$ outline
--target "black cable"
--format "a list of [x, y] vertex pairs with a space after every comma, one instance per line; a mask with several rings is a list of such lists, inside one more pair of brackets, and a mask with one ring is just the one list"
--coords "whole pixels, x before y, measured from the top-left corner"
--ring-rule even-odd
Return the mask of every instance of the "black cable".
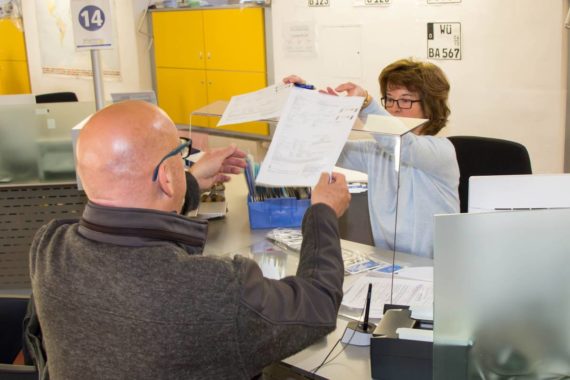
[[[338, 357], [345, 349], [349, 345], [353, 338], [357, 330], [353, 330], [351, 335], [347, 343], [343, 346], [342, 350], [338, 352], [335, 356], [328, 361], [327, 360], [332, 353], [336, 347], [341, 341], [342, 337], [338, 340], [327, 354], [321, 363], [316, 367], [309, 371], [313, 374], [317, 374], [315, 373], [324, 366], [330, 363]], [[358, 323], [361, 320], [366, 307], [366, 299], [365, 304], [358, 319]], [[348, 324], [342, 335], [343, 337], [348, 328]]]

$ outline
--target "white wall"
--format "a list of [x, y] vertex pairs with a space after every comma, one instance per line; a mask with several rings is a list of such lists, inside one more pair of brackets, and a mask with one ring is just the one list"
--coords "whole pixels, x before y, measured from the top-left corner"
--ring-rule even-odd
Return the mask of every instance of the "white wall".
[[[375, 94], [379, 94], [377, 78], [382, 68], [396, 59], [411, 56], [426, 60], [427, 49], [426, 36], [428, 22], [461, 22], [463, 59], [459, 61], [433, 61], [445, 71], [451, 83], [450, 105], [452, 113], [446, 135], [475, 135], [502, 138], [517, 141], [525, 145], [530, 152], [534, 173], [562, 172], [564, 159], [564, 134], [566, 109], [567, 33], [563, 27], [566, 5], [566, 0], [464, 0], [458, 4], [427, 5], [426, 0], [392, 0], [392, 4], [386, 7], [353, 7], [353, 0], [333, 0], [329, 8], [308, 8], [306, 0], [272, 0], [273, 46], [276, 80], [295, 72], [318, 86], [334, 85], [350, 80], [360, 83]], [[316, 56], [287, 55], [285, 47], [288, 25], [299, 22], [313, 24], [316, 34]], [[339, 55], [350, 48], [359, 51], [358, 58], [347, 59]], [[330, 36], [331, 26], [346, 26], [347, 33]], [[342, 77], [338, 75], [338, 65], [353, 75]], [[336, 49], [339, 53], [335, 59], [331, 49]], [[360, 35], [360, 41], [349, 38], [351, 34], [355, 37]]]
[[[272, 0], [272, 42], [275, 78], [279, 79], [290, 73], [299, 73], [317, 86], [333, 85], [349, 80], [361, 83], [373, 93], [378, 94], [377, 76], [383, 67], [396, 59], [413, 56], [422, 59], [426, 57], [426, 22], [461, 22], [463, 57], [462, 61], [435, 61], [448, 75], [452, 88], [450, 99], [452, 113], [446, 135], [477, 135], [510, 139], [524, 144], [530, 152], [534, 173], [562, 172], [564, 159], [564, 130], [566, 110], [567, 31], [562, 27], [566, 8], [566, 0], [463, 0], [460, 4], [428, 5], [426, 0], [392, 0], [391, 6], [374, 8], [352, 7], [353, 0], [333, 0], [329, 8], [307, 8], [307, 0]], [[149, 0], [111, 0], [115, 5], [122, 81], [105, 81], [105, 92], [107, 100], [111, 92], [138, 91], [152, 88], [147, 37], [135, 31], [141, 14], [148, 4]], [[34, 0], [23, 0], [23, 7], [32, 91], [36, 93], [68, 90], [76, 92], [81, 100], [93, 100], [92, 80], [46, 75], [41, 70]], [[289, 23], [310, 23], [316, 32], [316, 56], [288, 56], [285, 51], [284, 31]], [[350, 48], [358, 51], [359, 65], [352, 65], [353, 58], [347, 59], [340, 54]], [[346, 33], [329, 34], [336, 26], [346, 26]], [[338, 76], [340, 70], [353, 76]]]
[[[148, 38], [136, 31], [141, 15], [149, 2], [148, 0], [111, 0], [114, 11], [114, 15], [118, 41], [121, 77], [120, 81], [104, 79], [105, 98], [110, 101], [110, 93], [148, 90], [152, 88], [151, 82], [149, 56], [147, 50]], [[77, 94], [80, 101], [94, 100], [93, 82], [91, 78], [79, 78], [57, 75], [42, 74], [37, 22], [36, 17], [36, 0], [24, 0], [22, 6], [31, 85], [33, 94], [61, 91], [73, 91]], [[90, 55], [87, 51], [79, 54]], [[146, 25], [141, 29], [146, 32]], [[70, 29], [67, 33], [73, 33]]]

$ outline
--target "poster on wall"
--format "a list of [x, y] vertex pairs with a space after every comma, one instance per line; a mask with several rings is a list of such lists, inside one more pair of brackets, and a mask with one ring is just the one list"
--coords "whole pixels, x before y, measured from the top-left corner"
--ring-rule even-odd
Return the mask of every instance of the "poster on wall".
[[461, 39], [461, 22], [444, 23], [435, 22], [427, 24], [427, 59], [444, 60], [462, 60]]
[[392, 0], [353, 0], [353, 6], [357, 7], [366, 6], [386, 6], [391, 4]]
[[313, 22], [297, 22], [295, 23], [289, 23], [284, 25], [283, 30], [283, 40], [284, 42], [283, 47], [285, 56], [290, 57], [302, 58], [303, 57], [314, 57], [317, 55], [316, 51], [315, 30], [315, 26]]
[[21, 17], [21, 7], [20, 0], [0, 0], [0, 19], [17, 19]]
[[[70, 0], [37, 0], [35, 1], [41, 64], [43, 74], [91, 78], [92, 74], [90, 55], [88, 51], [80, 52], [76, 51], [72, 27]], [[120, 80], [120, 64], [117, 43], [114, 49], [101, 51], [101, 61], [103, 69], [103, 74], [106, 79]], [[113, 40], [117, 41], [115, 28], [113, 28]], [[111, 9], [115, 1], [111, 0]]]

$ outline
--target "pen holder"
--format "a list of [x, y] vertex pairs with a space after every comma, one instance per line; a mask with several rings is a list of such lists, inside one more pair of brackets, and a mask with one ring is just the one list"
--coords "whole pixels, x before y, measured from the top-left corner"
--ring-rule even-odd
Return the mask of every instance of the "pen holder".
[[306, 210], [310, 205], [310, 199], [281, 198], [275, 199], [268, 199], [264, 201], [254, 201], [248, 196], [248, 207], [250, 227], [253, 229], [258, 229], [284, 227], [300, 227]]

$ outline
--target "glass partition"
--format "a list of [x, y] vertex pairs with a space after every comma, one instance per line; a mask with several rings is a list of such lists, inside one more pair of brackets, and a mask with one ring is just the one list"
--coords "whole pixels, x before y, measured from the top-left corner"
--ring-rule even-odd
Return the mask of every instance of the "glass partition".
[[[343, 252], [348, 286], [352, 284], [351, 274], [357, 274], [367, 270], [379, 297], [373, 297], [371, 316], [378, 319], [382, 316], [384, 303], [392, 303], [409, 305], [410, 301], [428, 310], [428, 318], [431, 319], [433, 294], [430, 277], [426, 282], [430, 284], [421, 289], [419, 297], [410, 298], [410, 280], [392, 276], [394, 271], [415, 265], [419, 262], [431, 264], [431, 260], [410, 260], [409, 255], [396, 255], [396, 252], [414, 253], [410, 241], [398, 241], [397, 237], [403, 232], [410, 238], [408, 220], [398, 223], [398, 216], [402, 211], [414, 206], [407, 198], [400, 204], [399, 191], [402, 183], [409, 187], [409, 181], [401, 179], [402, 142], [408, 132], [415, 127], [422, 124], [425, 120], [396, 118], [391, 116], [375, 116], [355, 122], [345, 147], [337, 163], [339, 167], [368, 174], [367, 188], [368, 200], [365, 210], [351, 214], [351, 220], [347, 221], [353, 229], [369, 229], [372, 223], [373, 240], [367, 244], [373, 244], [379, 249], [372, 251], [361, 244], [343, 245]], [[219, 118], [224, 112], [229, 102], [219, 101], [193, 111], [192, 118]], [[341, 313], [352, 318], [361, 318], [366, 295], [364, 290], [361, 294], [362, 302], [355, 297], [353, 302], [342, 306]], [[274, 132], [278, 119], [262, 119], [270, 124]], [[348, 172], [347, 177], [350, 183], [352, 174]]]
[[568, 279], [570, 264], [570, 236], [567, 229], [570, 222], [570, 209], [546, 210], [436, 216], [435, 243], [435, 264], [434, 379], [559, 379], [570, 377], [570, 283]]
[[75, 173], [71, 133], [71, 129], [77, 124], [96, 110], [93, 102], [67, 102], [61, 103], [11, 105], [0, 106], [0, 184], [27, 184], [69, 181], [75, 181]]

